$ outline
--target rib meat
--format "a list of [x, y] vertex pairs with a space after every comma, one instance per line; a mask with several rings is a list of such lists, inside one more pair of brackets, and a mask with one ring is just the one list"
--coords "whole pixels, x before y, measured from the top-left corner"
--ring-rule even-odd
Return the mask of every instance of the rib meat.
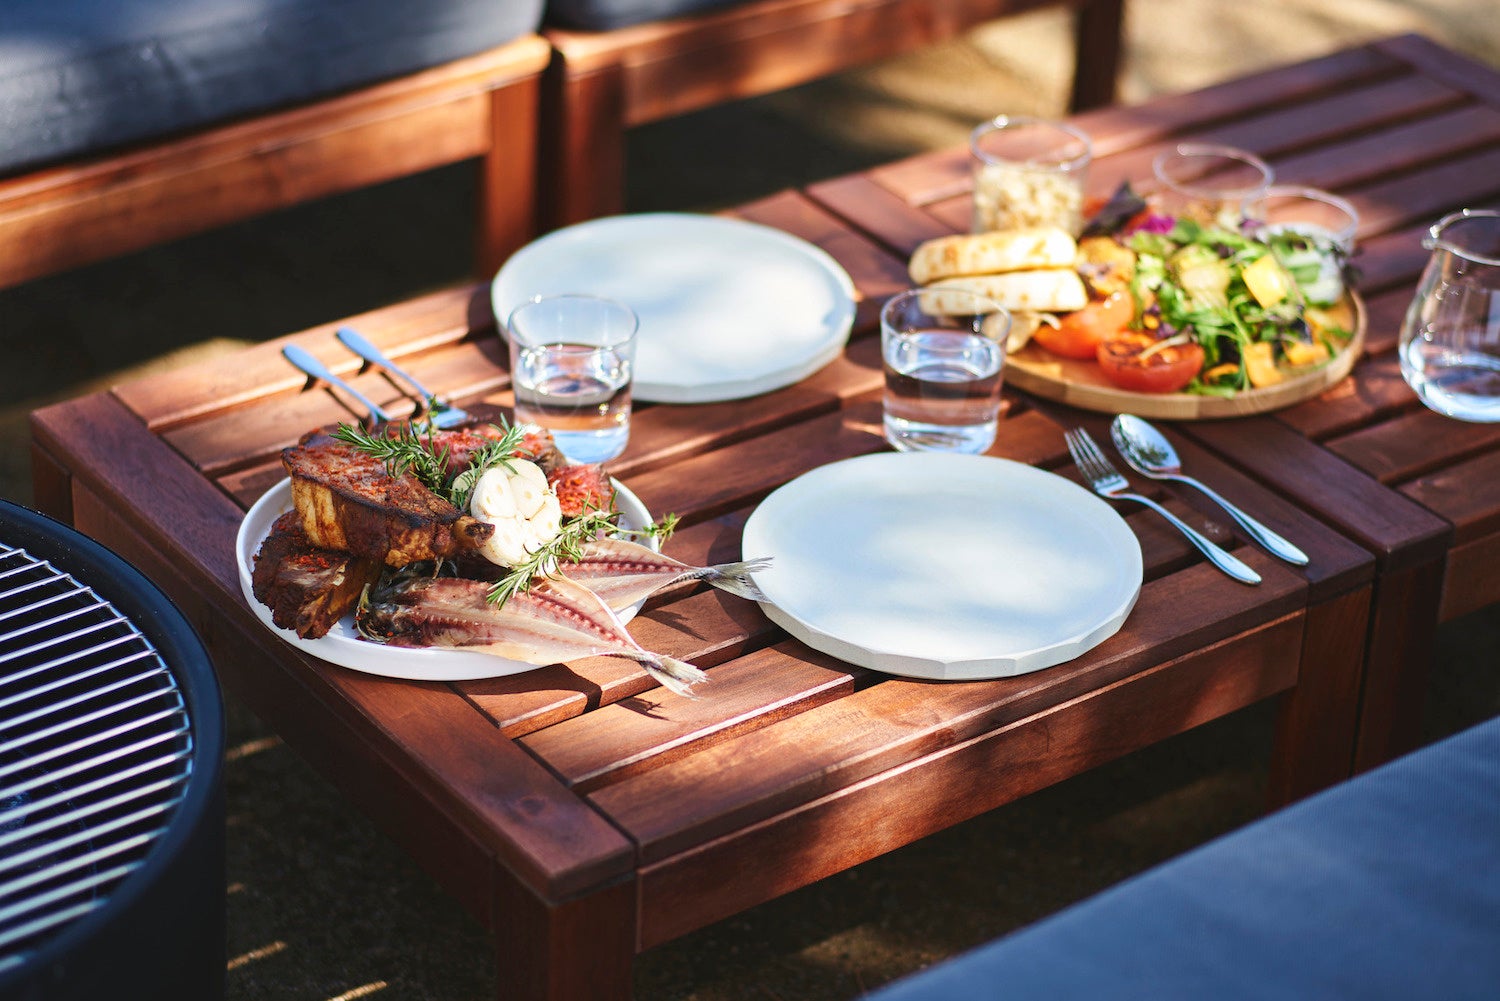
[[465, 514], [430, 490], [409, 473], [393, 477], [380, 460], [324, 434], [314, 434], [282, 452], [282, 461], [291, 479], [294, 505], [308, 540], [317, 547], [350, 553], [397, 567], [419, 561], [451, 558], [483, 544], [494, 531], [493, 526]]
[[252, 588], [256, 598], [271, 609], [273, 622], [281, 628], [293, 629], [301, 637], [311, 639], [323, 636], [344, 615], [353, 610], [365, 587], [376, 583], [382, 570], [382, 562], [313, 546], [303, 530], [300, 518], [294, 510], [278, 517], [256, 555], [252, 576]]

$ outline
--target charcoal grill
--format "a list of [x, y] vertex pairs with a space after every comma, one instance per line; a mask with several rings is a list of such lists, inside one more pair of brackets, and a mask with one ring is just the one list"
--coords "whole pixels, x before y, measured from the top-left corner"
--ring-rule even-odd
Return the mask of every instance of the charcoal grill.
[[140, 572], [73, 529], [7, 501], [0, 501], [0, 998], [221, 998], [224, 974], [224, 810], [221, 766], [224, 736], [219, 690], [203, 646], [180, 612]]

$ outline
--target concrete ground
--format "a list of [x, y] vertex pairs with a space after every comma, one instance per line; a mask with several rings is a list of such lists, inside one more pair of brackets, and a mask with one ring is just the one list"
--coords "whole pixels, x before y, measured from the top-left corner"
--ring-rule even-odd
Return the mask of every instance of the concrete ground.
[[[1261, 806], [1272, 709], [1258, 707], [1186, 734], [649, 953], [638, 962], [637, 995], [645, 1001], [845, 999], [1024, 924], [1254, 818]], [[0, 327], [10, 348], [0, 401], [0, 497], [30, 500], [25, 416], [32, 408], [139, 374], [273, 337], [461, 280], [467, 269], [473, 190], [468, 169], [455, 167], [0, 293]], [[496, 981], [486, 935], [389, 842], [232, 699], [229, 765], [229, 999], [477, 999], [493, 996]], [[985, 25], [963, 39], [802, 88], [644, 128], [630, 139], [629, 207], [633, 210], [709, 210], [934, 147], [961, 143], [972, 124], [1001, 112], [1060, 114], [1070, 71], [1065, 13], [1044, 11]], [[1268, 0], [1132, 0], [1122, 97], [1130, 102], [1196, 87], [1396, 32], [1416, 31], [1500, 66], [1500, 25], [1491, 0]], [[1500, 612], [1493, 608], [1442, 628], [1427, 721], [1434, 738], [1500, 712]]]

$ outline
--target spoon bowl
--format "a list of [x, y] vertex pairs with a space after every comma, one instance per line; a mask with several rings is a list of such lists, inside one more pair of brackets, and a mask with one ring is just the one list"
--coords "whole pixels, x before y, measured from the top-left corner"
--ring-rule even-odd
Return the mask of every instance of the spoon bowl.
[[1136, 471], [1151, 477], [1181, 475], [1181, 466], [1179, 457], [1168, 439], [1155, 427], [1145, 420], [1130, 414], [1120, 414], [1111, 426], [1111, 436], [1116, 447]]
[[1182, 482], [1195, 487], [1220, 506], [1256, 541], [1274, 555], [1289, 563], [1300, 566], [1308, 565], [1309, 558], [1303, 551], [1196, 479], [1183, 474], [1179, 457], [1171, 443], [1157, 428], [1141, 418], [1128, 414], [1119, 414], [1111, 424], [1111, 437], [1117, 449], [1133, 470], [1152, 479]]

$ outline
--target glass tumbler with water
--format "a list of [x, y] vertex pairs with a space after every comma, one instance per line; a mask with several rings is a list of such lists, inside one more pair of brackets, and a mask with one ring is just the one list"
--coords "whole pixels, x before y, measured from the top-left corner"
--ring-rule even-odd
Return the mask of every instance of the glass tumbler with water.
[[516, 422], [538, 424], [551, 432], [563, 454], [574, 463], [599, 463], [619, 456], [628, 443], [631, 408], [631, 385], [639, 320], [629, 307], [613, 300], [585, 295], [538, 296], [514, 309], [507, 322]]
[[900, 451], [933, 450], [967, 453], [983, 453], [995, 440], [1010, 314], [1002, 305], [983, 295], [960, 289], [933, 286], [905, 291], [891, 298], [881, 310], [881, 332], [885, 379], [884, 435]]
[[1500, 422], [1500, 210], [1465, 210], [1447, 216], [1432, 226], [1423, 245], [1432, 252], [1400, 331], [1399, 354], [1402, 374], [1426, 406], [1438, 413], [1471, 422]]

